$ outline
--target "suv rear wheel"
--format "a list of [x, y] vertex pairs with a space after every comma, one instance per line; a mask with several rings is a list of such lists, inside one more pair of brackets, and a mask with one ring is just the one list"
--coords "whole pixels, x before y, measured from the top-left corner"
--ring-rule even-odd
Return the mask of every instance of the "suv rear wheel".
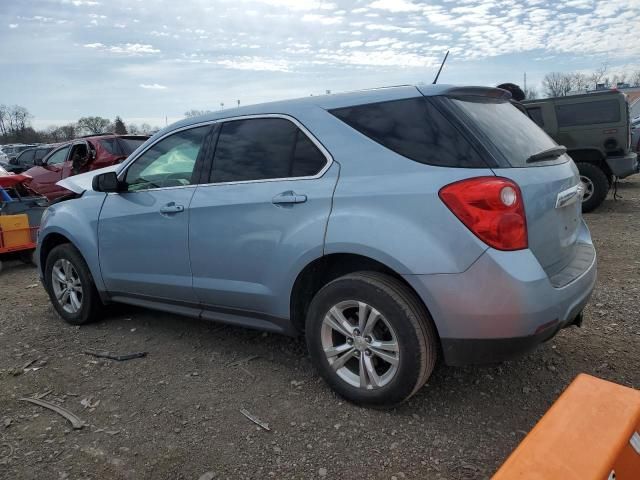
[[54, 248], [47, 256], [44, 277], [46, 290], [57, 313], [68, 323], [76, 325], [84, 324], [97, 318], [101, 311], [103, 306], [86, 263], [75, 247], [70, 244], [63, 244]]
[[341, 277], [329, 283], [318, 292], [311, 303], [306, 323], [306, 339], [311, 358], [321, 375], [334, 390], [347, 399], [361, 405], [389, 407], [399, 404], [407, 399], [423, 386], [433, 371], [437, 359], [438, 338], [430, 316], [424, 307], [407, 287], [393, 277], [375, 272], [360, 272]]
[[594, 164], [582, 162], [576, 164], [579, 171], [581, 181], [584, 187], [584, 193], [582, 203], [582, 212], [589, 212], [598, 207], [605, 199], [609, 189], [610, 185], [607, 175], [601, 168]]

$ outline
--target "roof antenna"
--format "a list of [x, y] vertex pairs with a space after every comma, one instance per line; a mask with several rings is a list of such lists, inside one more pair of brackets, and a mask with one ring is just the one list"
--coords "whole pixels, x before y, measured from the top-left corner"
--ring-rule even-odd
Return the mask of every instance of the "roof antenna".
[[449, 50], [448, 50], [442, 62], [435, 78], [432, 83], [433, 84], [435, 85], [436, 84], [443, 67], [446, 61], [449, 54]]

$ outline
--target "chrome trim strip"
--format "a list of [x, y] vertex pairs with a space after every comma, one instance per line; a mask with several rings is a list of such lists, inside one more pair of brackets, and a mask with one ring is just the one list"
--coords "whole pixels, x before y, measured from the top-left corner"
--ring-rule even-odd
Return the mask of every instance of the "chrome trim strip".
[[576, 202], [580, 198], [581, 198], [584, 192], [584, 188], [581, 182], [557, 194], [555, 208], [561, 208]]
[[203, 126], [239, 120], [266, 118], [281, 118], [290, 121], [300, 129], [324, 155], [327, 161], [325, 165], [316, 175], [300, 177], [288, 177], [227, 182], [217, 182], [202, 184], [196, 184], [178, 187], [162, 187], [154, 189], [141, 190], [136, 192], [125, 192], [132, 193], [199, 186], [229, 185], [283, 181], [311, 180], [322, 177], [329, 169], [334, 161], [333, 157], [320, 141], [299, 121], [293, 116], [286, 114], [274, 114], [253, 114], [230, 117], [197, 123], [179, 128], [166, 133], [160, 137], [154, 142], [141, 151], [134, 157], [126, 160], [117, 174], [120, 181], [124, 180], [124, 176], [128, 167], [147, 151], [165, 138], [178, 132]]

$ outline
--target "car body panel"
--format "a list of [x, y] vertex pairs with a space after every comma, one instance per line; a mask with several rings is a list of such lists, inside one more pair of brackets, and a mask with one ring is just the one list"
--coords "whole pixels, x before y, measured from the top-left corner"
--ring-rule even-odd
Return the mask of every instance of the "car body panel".
[[[278, 317], [287, 317], [289, 313], [289, 292], [293, 281], [290, 277], [291, 267], [297, 274], [308, 263], [322, 255], [325, 231], [331, 208], [331, 200], [340, 169], [334, 162], [321, 178], [203, 185], [198, 187], [191, 204], [189, 238], [194, 291], [203, 305], [226, 307], [266, 313]], [[294, 204], [275, 205], [272, 200], [284, 191], [306, 196], [306, 201]]]
[[[107, 195], [100, 213], [98, 230], [100, 265], [103, 281], [110, 294], [127, 294], [176, 301], [197, 303], [192, 287], [192, 274], [190, 269], [188, 235], [189, 206], [196, 187], [191, 186], [134, 192], [111, 193]], [[163, 215], [160, 210], [163, 206], [171, 203], [182, 206], [185, 211]]]

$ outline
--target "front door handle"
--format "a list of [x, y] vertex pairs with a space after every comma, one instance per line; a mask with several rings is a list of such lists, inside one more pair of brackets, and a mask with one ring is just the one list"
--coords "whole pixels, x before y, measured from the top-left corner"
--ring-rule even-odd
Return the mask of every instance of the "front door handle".
[[272, 203], [277, 205], [286, 204], [292, 204], [303, 203], [307, 201], [307, 196], [303, 194], [297, 194], [292, 191], [288, 191], [279, 194], [272, 198]]
[[184, 211], [184, 206], [182, 205], [176, 205], [175, 202], [170, 202], [160, 208], [160, 213], [163, 214], [168, 214], [179, 213]]

